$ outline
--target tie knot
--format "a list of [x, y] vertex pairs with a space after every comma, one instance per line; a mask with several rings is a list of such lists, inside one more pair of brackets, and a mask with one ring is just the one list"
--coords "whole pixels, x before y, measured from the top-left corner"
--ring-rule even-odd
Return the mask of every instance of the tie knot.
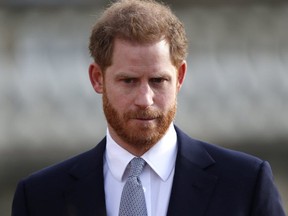
[[133, 158], [130, 162], [130, 168], [129, 177], [132, 176], [138, 177], [141, 173], [146, 163], [144, 159], [137, 157]]

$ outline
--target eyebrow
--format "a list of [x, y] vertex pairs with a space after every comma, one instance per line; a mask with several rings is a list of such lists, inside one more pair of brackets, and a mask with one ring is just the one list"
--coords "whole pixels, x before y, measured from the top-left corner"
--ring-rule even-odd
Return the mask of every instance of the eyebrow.
[[133, 74], [129, 74], [125, 72], [122, 73], [121, 71], [118, 75], [117, 73], [115, 77], [116, 79], [131, 78], [137, 78], [138, 76]]
[[[127, 72], [121, 71], [123, 72], [119, 72], [115, 75], [117, 79], [118, 78], [123, 78], [128, 77], [126, 78], [133, 77], [139, 77], [139, 74], [136, 72]], [[155, 74], [151, 74], [148, 76], [155, 77], [171, 77], [171, 74], [165, 71], [161, 71], [163, 72], [155, 72]]]

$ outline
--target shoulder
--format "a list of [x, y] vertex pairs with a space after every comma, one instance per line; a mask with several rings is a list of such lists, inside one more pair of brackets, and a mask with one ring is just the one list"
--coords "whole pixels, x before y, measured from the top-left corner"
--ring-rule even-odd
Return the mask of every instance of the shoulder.
[[213, 155], [214, 160], [220, 162], [228, 162], [230, 161], [234, 163], [232, 164], [249, 164], [258, 166], [258, 165], [263, 163], [264, 161], [258, 157], [247, 153], [231, 149], [213, 144], [208, 143], [199, 141], [199, 142], [212, 157]]
[[61, 178], [65, 178], [72, 175], [76, 169], [76, 173], [80, 175], [84, 175], [91, 170], [97, 168], [98, 166], [102, 166], [103, 160], [103, 156], [105, 149], [105, 145], [106, 143], [104, 138], [97, 146], [91, 149], [86, 151], [60, 162], [44, 168], [31, 174], [24, 179], [24, 181], [39, 181], [37, 180], [46, 181], [51, 181], [51, 178], [57, 178], [57, 181], [60, 182]]
[[[176, 129], [178, 136], [180, 146], [179, 147], [181, 152], [187, 157], [193, 158], [197, 157], [199, 161], [205, 155], [215, 162], [211, 168], [225, 170], [225, 171], [238, 172], [235, 170], [245, 170], [249, 171], [249, 170], [254, 172], [260, 169], [263, 165], [265, 161], [255, 156], [243, 152], [230, 149], [214, 144], [209, 143], [192, 138], [177, 128]], [[201, 158], [198, 154], [202, 154]]]

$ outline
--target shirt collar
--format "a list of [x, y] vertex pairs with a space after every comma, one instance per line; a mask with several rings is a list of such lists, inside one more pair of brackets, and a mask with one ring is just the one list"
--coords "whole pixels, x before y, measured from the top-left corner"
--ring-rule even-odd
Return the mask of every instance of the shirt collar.
[[[149, 150], [145, 154], [141, 156], [147, 163], [156, 174], [164, 181], [166, 181], [174, 168], [176, 159], [177, 151], [177, 137], [175, 129], [172, 122], [165, 135]], [[119, 181], [121, 181], [126, 168], [129, 163], [135, 156], [130, 153], [123, 148], [114, 141], [109, 132], [109, 130], [107, 127], [106, 137], [107, 141], [106, 148], [106, 156], [105, 154], [106, 159], [109, 169], [114, 177]]]

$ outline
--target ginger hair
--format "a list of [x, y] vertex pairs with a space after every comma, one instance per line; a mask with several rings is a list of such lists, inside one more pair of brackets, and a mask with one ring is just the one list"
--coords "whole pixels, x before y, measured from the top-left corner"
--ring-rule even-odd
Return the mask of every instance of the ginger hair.
[[104, 12], [92, 29], [89, 46], [91, 56], [100, 67], [103, 72], [112, 64], [113, 46], [116, 38], [122, 39], [133, 43], [148, 44], [160, 41], [164, 39], [169, 45], [171, 61], [174, 66], [178, 67], [185, 60], [187, 53], [187, 39], [184, 27], [181, 21], [176, 17], [168, 6], [153, 0], [119, 0], [109, 6]]

